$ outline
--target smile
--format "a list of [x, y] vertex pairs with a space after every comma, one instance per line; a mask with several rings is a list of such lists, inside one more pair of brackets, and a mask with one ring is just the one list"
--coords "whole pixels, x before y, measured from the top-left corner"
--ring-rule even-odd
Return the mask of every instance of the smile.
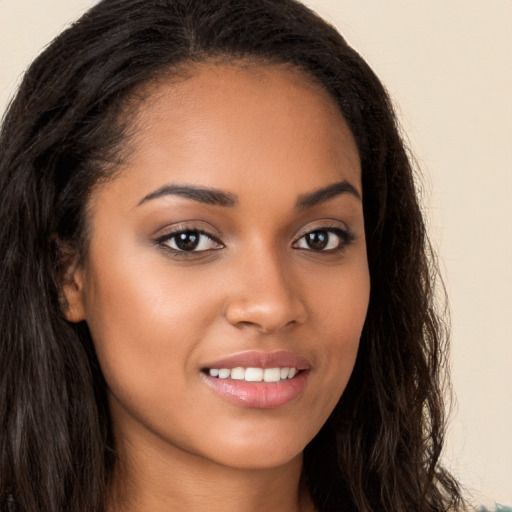
[[246, 368], [240, 367], [230, 369], [226, 368], [212, 368], [208, 370], [208, 375], [221, 379], [225, 379], [242, 380], [248, 382], [264, 382], [269, 383], [278, 382], [283, 380], [292, 379], [298, 372], [297, 368], [290, 368], [286, 367], [282, 368], [268, 368], [248, 367]]
[[271, 409], [283, 406], [299, 398], [306, 386], [312, 366], [306, 359], [294, 353], [286, 351], [271, 352], [249, 351], [228, 356], [224, 358], [208, 362], [203, 367], [201, 373], [206, 383], [215, 394], [227, 401], [239, 406], [260, 409]]

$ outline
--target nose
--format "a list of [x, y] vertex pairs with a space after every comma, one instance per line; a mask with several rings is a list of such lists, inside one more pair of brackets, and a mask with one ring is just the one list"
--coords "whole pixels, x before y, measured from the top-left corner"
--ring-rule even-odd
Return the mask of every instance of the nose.
[[276, 256], [265, 252], [258, 254], [253, 254], [242, 261], [233, 277], [233, 286], [229, 292], [229, 296], [225, 309], [225, 316], [230, 324], [239, 328], [253, 328], [262, 333], [274, 333], [295, 325], [300, 325], [304, 323], [308, 315], [300, 280], [294, 279], [285, 263]]

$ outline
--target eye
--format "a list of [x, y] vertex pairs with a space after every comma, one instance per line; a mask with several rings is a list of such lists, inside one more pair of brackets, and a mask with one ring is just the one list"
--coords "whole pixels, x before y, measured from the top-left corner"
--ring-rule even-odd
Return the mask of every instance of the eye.
[[207, 233], [200, 230], [181, 230], [176, 232], [166, 234], [160, 237], [157, 241], [158, 244], [163, 245], [167, 248], [175, 252], [201, 252], [211, 250], [219, 249], [224, 246]]
[[319, 252], [335, 252], [343, 250], [349, 243], [353, 241], [354, 237], [349, 231], [337, 227], [335, 228], [323, 228], [310, 231], [302, 235], [294, 244], [294, 248], [304, 249]]

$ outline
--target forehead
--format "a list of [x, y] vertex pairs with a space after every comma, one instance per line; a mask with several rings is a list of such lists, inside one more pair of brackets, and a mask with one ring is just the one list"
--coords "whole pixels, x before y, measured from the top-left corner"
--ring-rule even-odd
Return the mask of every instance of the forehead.
[[178, 78], [162, 79], [149, 85], [140, 95], [135, 114], [131, 116], [133, 133], [128, 142], [128, 157], [123, 168], [135, 181], [139, 180], [141, 189], [156, 188], [164, 182], [183, 182], [228, 189], [246, 188], [247, 184], [278, 187], [289, 186], [284, 180], [292, 178], [298, 194], [346, 178], [360, 186], [360, 165], [358, 152], [351, 132], [335, 102], [327, 92], [304, 72], [291, 66], [216, 62], [190, 66]]

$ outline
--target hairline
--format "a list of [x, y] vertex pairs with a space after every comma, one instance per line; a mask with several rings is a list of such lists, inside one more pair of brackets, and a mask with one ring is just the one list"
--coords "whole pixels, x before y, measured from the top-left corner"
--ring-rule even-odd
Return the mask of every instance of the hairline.
[[361, 155], [355, 136], [338, 100], [318, 77], [302, 65], [281, 59], [264, 57], [257, 54], [238, 55], [228, 52], [199, 52], [186, 56], [180, 60], [157, 69], [148, 77], [132, 87], [121, 100], [114, 114], [112, 124], [118, 135], [117, 143], [108, 151], [108, 155], [114, 157], [107, 160], [103, 159], [97, 164], [101, 169], [100, 176], [90, 185], [84, 205], [82, 217], [82, 228], [78, 235], [78, 239], [72, 245], [78, 253], [81, 266], [87, 265], [91, 236], [91, 198], [98, 187], [111, 182], [121, 175], [124, 167], [138, 147], [137, 143], [133, 144], [137, 136], [143, 129], [141, 112], [148, 103], [155, 102], [165, 94], [169, 94], [169, 86], [187, 81], [211, 66], [232, 66], [251, 73], [258, 73], [262, 70], [275, 69], [295, 74], [301, 86], [321, 95], [323, 100], [335, 108], [328, 111], [335, 112], [346, 125], [352, 138], [360, 161]]

